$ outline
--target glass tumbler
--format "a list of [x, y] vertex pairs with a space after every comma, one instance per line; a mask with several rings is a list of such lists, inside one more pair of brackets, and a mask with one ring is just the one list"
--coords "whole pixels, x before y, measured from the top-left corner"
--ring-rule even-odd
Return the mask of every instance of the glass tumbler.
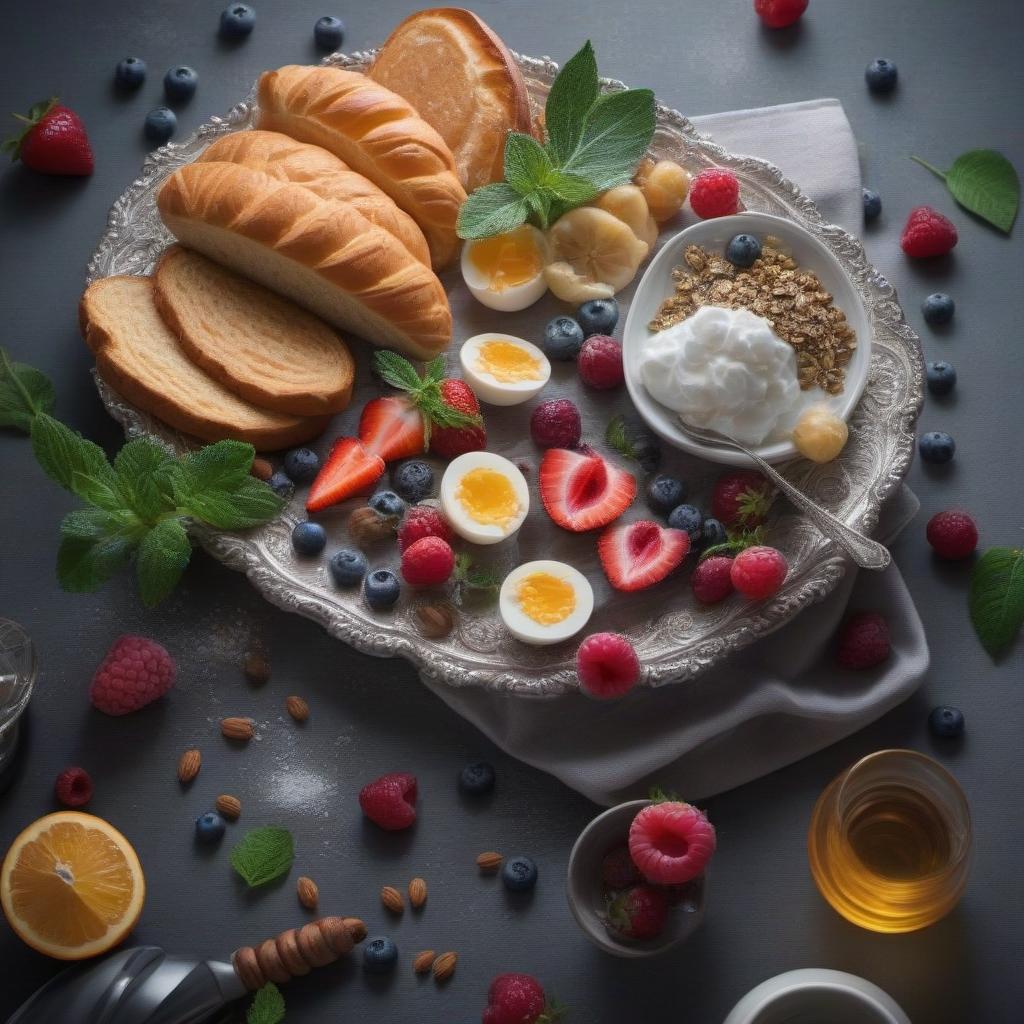
[[11, 620], [0, 618], [0, 773], [9, 766], [16, 752], [20, 718], [27, 706], [32, 692], [37, 670], [36, 653], [31, 639], [21, 626]]

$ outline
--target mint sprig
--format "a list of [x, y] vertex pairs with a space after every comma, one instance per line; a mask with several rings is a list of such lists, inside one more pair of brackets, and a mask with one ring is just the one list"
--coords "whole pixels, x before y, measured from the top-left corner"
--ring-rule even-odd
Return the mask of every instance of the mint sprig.
[[275, 984], [269, 981], [256, 992], [246, 1014], [246, 1024], [281, 1024], [285, 1019], [285, 1005], [283, 997]]
[[231, 865], [251, 888], [266, 885], [290, 871], [294, 858], [294, 846], [291, 834], [286, 828], [272, 826], [250, 830], [233, 849], [230, 857]]
[[542, 144], [527, 134], [509, 132], [505, 147], [504, 180], [473, 191], [461, 208], [456, 231], [464, 239], [483, 238], [507, 232], [528, 221], [544, 229], [566, 212], [594, 199], [600, 192], [628, 182], [651, 142], [655, 126], [655, 96], [649, 89], [634, 89], [601, 95], [593, 47], [589, 41], [563, 67], [549, 91], [545, 109], [546, 141]]
[[969, 595], [969, 610], [972, 623], [983, 647], [995, 659], [1010, 646], [1024, 624], [1024, 549], [992, 548], [983, 554], [972, 571]]
[[28, 433], [33, 419], [38, 413], [50, 413], [54, 405], [54, 389], [48, 378], [40, 371], [24, 364], [12, 363], [4, 350], [0, 347], [0, 426], [9, 426]]
[[943, 171], [915, 155], [910, 158], [944, 180], [950, 192], [959, 204], [1005, 233], [1009, 233], [1015, 220], [1019, 205], [1020, 183], [1013, 165], [998, 151], [984, 149], [965, 152], [958, 157], [948, 171]]

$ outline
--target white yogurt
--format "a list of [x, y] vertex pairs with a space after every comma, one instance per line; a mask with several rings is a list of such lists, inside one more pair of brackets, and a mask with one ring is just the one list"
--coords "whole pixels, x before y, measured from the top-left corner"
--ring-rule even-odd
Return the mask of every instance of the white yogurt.
[[695, 427], [719, 431], [751, 446], [788, 437], [804, 405], [798, 380], [795, 354], [791, 346], [778, 337], [767, 320], [747, 310], [705, 306], [683, 321], [651, 337], [642, 347], [639, 376], [650, 395]]

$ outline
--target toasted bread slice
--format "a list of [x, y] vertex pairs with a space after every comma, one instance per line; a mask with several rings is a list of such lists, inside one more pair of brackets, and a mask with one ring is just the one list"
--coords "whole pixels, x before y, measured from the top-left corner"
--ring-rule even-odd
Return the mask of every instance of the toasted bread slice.
[[468, 191], [503, 178], [505, 141], [509, 130], [530, 134], [533, 128], [527, 87], [518, 65], [500, 38], [475, 13], [459, 8], [437, 8], [415, 12], [397, 26], [376, 56], [368, 76], [408, 100], [424, 119], [438, 131], [453, 153], [460, 179]]
[[204, 161], [226, 161], [260, 171], [280, 180], [302, 185], [326, 200], [348, 202], [369, 220], [388, 231], [402, 242], [415, 258], [429, 267], [430, 255], [425, 237], [413, 219], [398, 207], [390, 197], [367, 178], [353, 171], [341, 160], [321, 147], [299, 142], [281, 133], [252, 130], [235, 132], [221, 137], [205, 149], [198, 159]]
[[174, 245], [165, 252], [154, 273], [156, 307], [190, 359], [230, 390], [263, 408], [302, 416], [331, 414], [345, 409], [350, 401], [354, 375], [354, 361], [344, 341], [330, 326], [290, 301], [192, 251]]
[[328, 417], [296, 417], [259, 408], [229, 391], [189, 360], [175, 338], [160, 316], [153, 299], [153, 281], [147, 277], [114, 276], [98, 280], [87, 288], [80, 303], [80, 320], [87, 343], [95, 355], [100, 376], [124, 398], [178, 430], [210, 442], [229, 438], [245, 441], [262, 450], [274, 450], [306, 442], [324, 431]]

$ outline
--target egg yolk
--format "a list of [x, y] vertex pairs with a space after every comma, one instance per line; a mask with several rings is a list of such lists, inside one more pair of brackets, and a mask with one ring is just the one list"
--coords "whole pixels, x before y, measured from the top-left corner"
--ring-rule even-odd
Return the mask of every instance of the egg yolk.
[[506, 527], [520, 513], [520, 505], [511, 482], [505, 475], [491, 468], [480, 467], [471, 470], [461, 477], [456, 496], [468, 516], [479, 524]]
[[502, 383], [539, 380], [541, 367], [540, 361], [519, 345], [506, 341], [495, 339], [481, 343], [478, 350], [477, 368]]
[[469, 259], [475, 269], [488, 280], [489, 291], [501, 292], [511, 287], [525, 284], [536, 278], [543, 270], [542, 259], [530, 228], [522, 227], [513, 231], [475, 242], [469, 252]]
[[524, 577], [518, 585], [516, 596], [524, 614], [538, 624], [548, 626], [561, 622], [573, 612], [576, 606], [576, 595], [573, 586], [565, 580], [546, 572], [537, 572]]

